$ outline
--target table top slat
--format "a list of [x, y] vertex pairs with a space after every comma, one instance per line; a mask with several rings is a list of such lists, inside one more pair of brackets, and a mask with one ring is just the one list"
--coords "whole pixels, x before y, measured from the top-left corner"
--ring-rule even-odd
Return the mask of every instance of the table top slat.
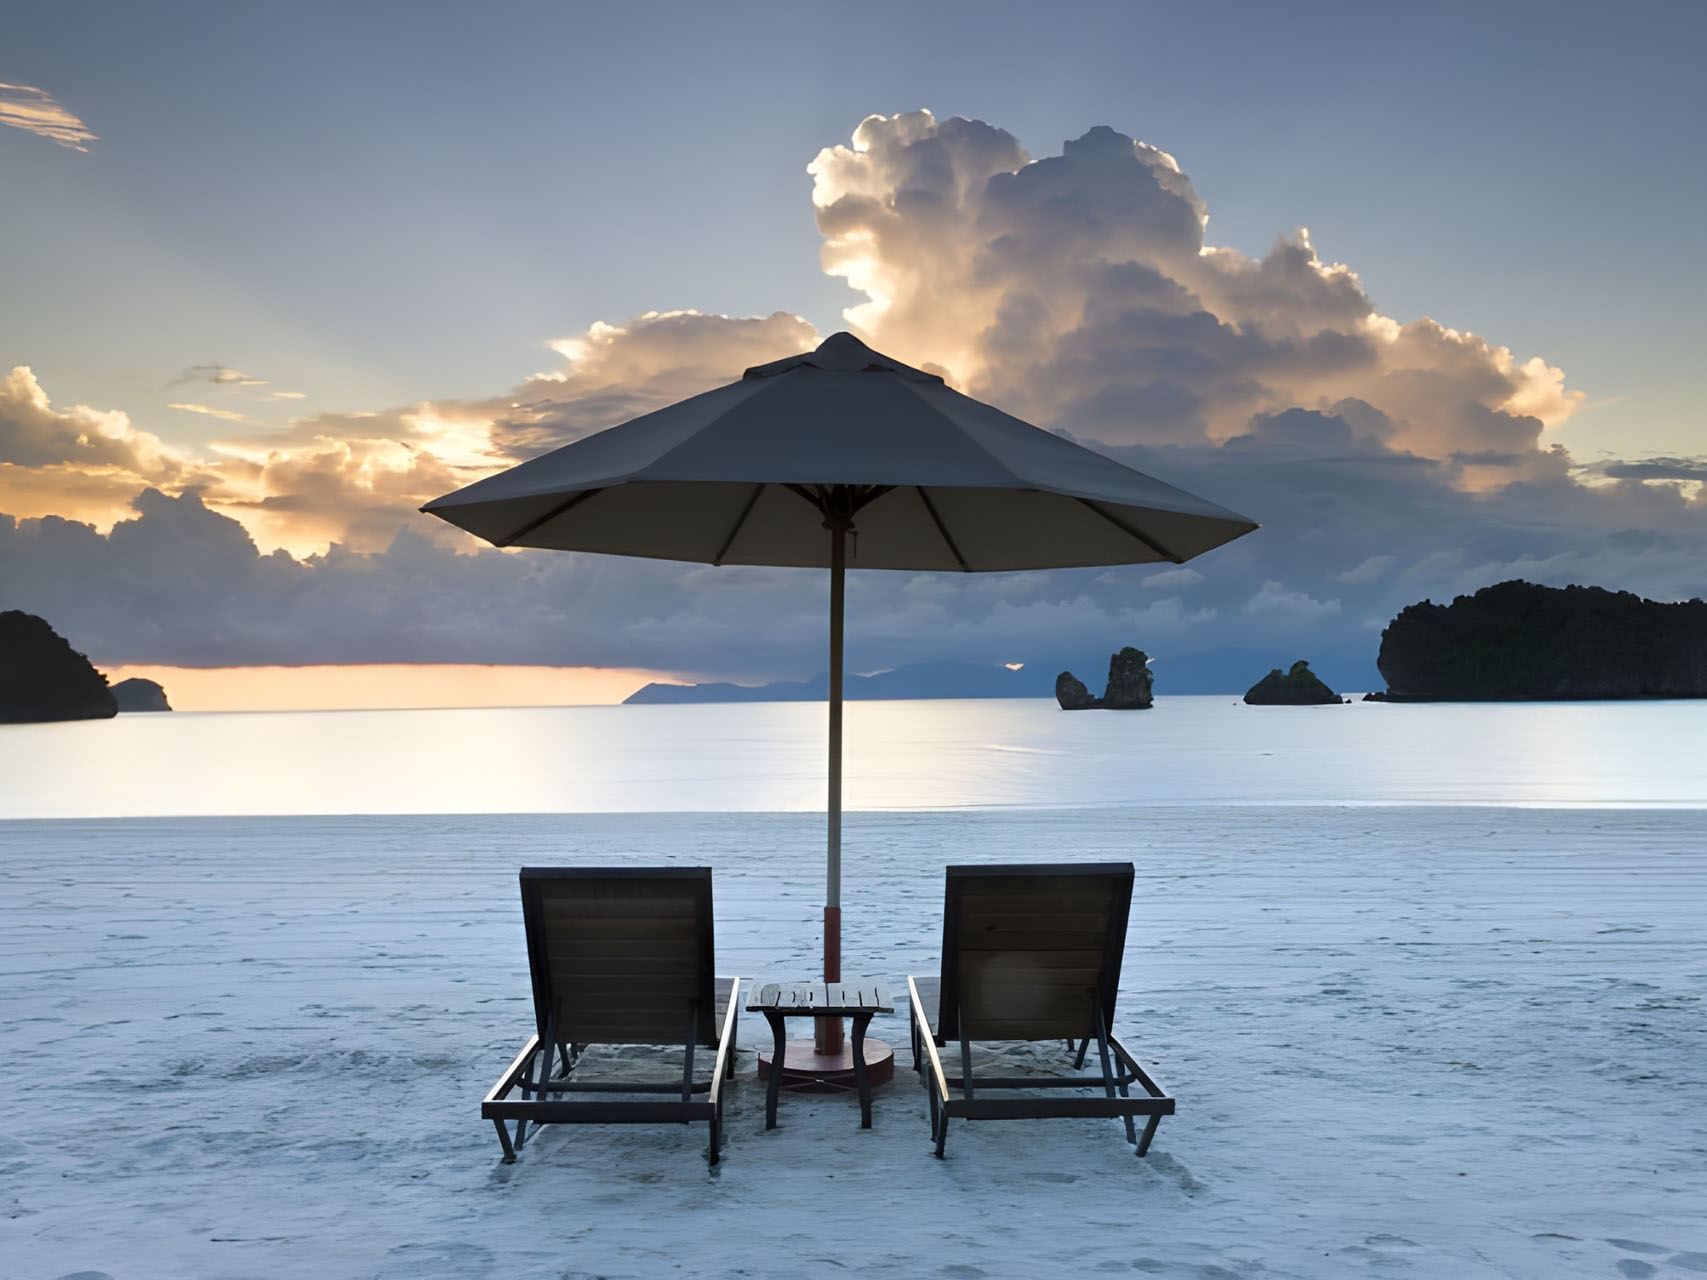
[[811, 982], [793, 984], [768, 982], [755, 986], [747, 1007], [749, 1011], [784, 1015], [843, 1016], [894, 1012], [882, 985], [868, 981], [833, 983]]

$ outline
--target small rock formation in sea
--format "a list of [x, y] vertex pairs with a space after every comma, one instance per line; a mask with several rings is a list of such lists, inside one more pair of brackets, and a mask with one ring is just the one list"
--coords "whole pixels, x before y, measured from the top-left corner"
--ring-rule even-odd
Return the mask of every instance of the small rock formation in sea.
[[129, 678], [111, 687], [119, 712], [168, 712], [172, 710], [163, 687], [157, 682], [143, 678]]
[[1681, 603], [1662, 603], [1596, 587], [1549, 588], [1523, 581], [1507, 581], [1455, 599], [1448, 607], [1426, 601], [1406, 607], [1383, 631], [1377, 665], [1388, 686], [1387, 701], [1492, 700], [1539, 700], [1707, 697], [1707, 603], [1697, 599]]
[[1149, 709], [1152, 705], [1152, 679], [1147, 656], [1142, 650], [1127, 646], [1111, 655], [1108, 680], [1101, 706], [1110, 709]]
[[1099, 705], [1099, 700], [1092, 696], [1086, 686], [1068, 671], [1062, 671], [1056, 679], [1055, 694], [1060, 707], [1065, 710], [1090, 709]]
[[1275, 667], [1244, 694], [1244, 702], [1250, 705], [1281, 705], [1294, 706], [1340, 704], [1343, 699], [1310, 670], [1307, 661], [1300, 660], [1293, 663], [1289, 671], [1284, 673]]
[[1103, 697], [1093, 698], [1085, 685], [1069, 672], [1061, 672], [1056, 681], [1056, 695], [1058, 703], [1064, 710], [1091, 709], [1149, 709], [1152, 705], [1152, 676], [1149, 669], [1147, 655], [1141, 650], [1127, 646], [1111, 655], [1108, 679]]
[[20, 723], [109, 718], [117, 713], [117, 704], [105, 678], [41, 618], [18, 610], [0, 612], [0, 722]]

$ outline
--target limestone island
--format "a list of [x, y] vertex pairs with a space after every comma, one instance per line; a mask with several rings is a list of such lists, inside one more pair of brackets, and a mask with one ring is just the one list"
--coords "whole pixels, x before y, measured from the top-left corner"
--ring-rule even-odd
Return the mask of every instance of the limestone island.
[[42, 618], [19, 610], [0, 611], [0, 723], [26, 723], [108, 718], [115, 716], [119, 707], [104, 677]]
[[1300, 660], [1293, 663], [1289, 671], [1284, 673], [1278, 668], [1273, 669], [1245, 693], [1243, 701], [1250, 705], [1278, 705], [1289, 706], [1340, 705], [1344, 700], [1309, 669], [1308, 661]]
[[159, 683], [145, 678], [130, 678], [113, 685], [112, 692], [120, 713], [145, 712], [168, 712], [172, 710], [165, 691]]
[[1660, 603], [1628, 593], [1583, 586], [1555, 588], [1514, 580], [1487, 587], [1444, 606], [1427, 601], [1405, 607], [1382, 633], [1377, 665], [1388, 686], [1385, 701], [1561, 700], [1707, 697], [1707, 602]]
[[1096, 709], [1149, 709], [1152, 705], [1152, 677], [1148, 665], [1149, 657], [1141, 650], [1128, 646], [1111, 655], [1108, 677], [1103, 696], [1099, 698], [1091, 696], [1086, 686], [1067, 670], [1057, 676], [1055, 690], [1058, 703], [1063, 710]]

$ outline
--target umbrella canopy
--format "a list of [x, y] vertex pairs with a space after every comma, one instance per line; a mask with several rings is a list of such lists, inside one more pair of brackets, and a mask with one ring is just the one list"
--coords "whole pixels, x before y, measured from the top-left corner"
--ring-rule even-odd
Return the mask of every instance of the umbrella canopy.
[[748, 370], [742, 379], [611, 428], [430, 502], [423, 509], [493, 543], [724, 564], [830, 567], [832, 548], [823, 526], [836, 489], [858, 531], [853, 567], [953, 571], [1017, 570], [1187, 560], [1257, 527], [1253, 522], [952, 390], [940, 378], [876, 353], [848, 333], [837, 333], [814, 351]]
[[[848, 333], [837, 333], [810, 352], [749, 369], [741, 380], [620, 424], [437, 499], [422, 509], [495, 544], [725, 564], [824, 567], [831, 569], [825, 979], [839, 982], [843, 604], [846, 567], [975, 572], [1185, 561], [1257, 528], [1251, 521], [948, 388], [941, 378], [875, 352]], [[840, 1023], [820, 1030], [820, 1050], [839, 1049]]]

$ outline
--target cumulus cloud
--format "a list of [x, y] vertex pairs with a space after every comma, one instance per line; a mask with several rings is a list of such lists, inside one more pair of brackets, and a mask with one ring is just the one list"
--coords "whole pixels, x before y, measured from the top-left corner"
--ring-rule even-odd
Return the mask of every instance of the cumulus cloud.
[[[1169, 153], [1103, 126], [1065, 144], [1062, 154], [1032, 161], [1011, 135], [980, 122], [938, 120], [923, 111], [863, 121], [849, 146], [827, 147], [810, 166], [827, 268], [867, 296], [846, 318], [879, 344], [948, 371], [959, 384], [1026, 417], [1112, 444], [1220, 442], [1246, 434], [1256, 421], [1294, 409], [1326, 411], [1356, 399], [1387, 447], [1437, 459], [1495, 450], [1529, 462], [1545, 428], [1564, 420], [1582, 400], [1554, 366], [1425, 318], [1403, 322], [1379, 313], [1350, 267], [1321, 260], [1304, 228], [1284, 236], [1260, 259], [1207, 242], [1208, 210], [1178, 162]], [[1527, 469], [1514, 465], [1502, 481], [1521, 479]]]
[[1318, 600], [1303, 591], [1289, 590], [1280, 581], [1266, 580], [1258, 592], [1244, 603], [1241, 611], [1246, 614], [1278, 614], [1307, 619], [1314, 619], [1341, 613], [1341, 606], [1338, 599]]
[[421, 503], [491, 472], [613, 424], [740, 376], [743, 369], [812, 346], [818, 335], [804, 319], [779, 312], [767, 317], [734, 317], [677, 311], [645, 313], [623, 324], [595, 323], [583, 333], [547, 344], [561, 360], [500, 397], [471, 401], [439, 401], [376, 412], [315, 415], [295, 420], [288, 428], [213, 442], [224, 484], [206, 494], [212, 506], [241, 520], [262, 542], [304, 552], [339, 543], [352, 550], [384, 549], [398, 529], [409, 524], [427, 538], [460, 545], [464, 536], [416, 514]]
[[[743, 369], [813, 346], [819, 337], [809, 323], [785, 312], [750, 318], [675, 311], [645, 313], [623, 324], [595, 323], [583, 333], [547, 344], [560, 361], [504, 394], [474, 401], [428, 401], [384, 410], [318, 414], [298, 418], [287, 426], [217, 439], [195, 457], [163, 447], [156, 436], [135, 430], [126, 414], [79, 407], [56, 414], [30, 370], [20, 367], [0, 387], [0, 466], [84, 468], [77, 476], [0, 473], [0, 509], [22, 517], [54, 512], [78, 516], [104, 528], [121, 515], [142, 481], [175, 492], [193, 484], [208, 507], [236, 518], [265, 546], [307, 555], [337, 543], [358, 552], [384, 549], [400, 527], [412, 526], [428, 538], [460, 544], [464, 536], [417, 514], [422, 502], [562, 443], [740, 376]], [[224, 387], [265, 386], [265, 381], [220, 364], [194, 365], [174, 380]], [[106, 465], [119, 485], [102, 485], [99, 500], [54, 505], [50, 494], [87, 490], [88, 467]], [[185, 400], [166, 407], [241, 425], [251, 420], [238, 409]]]
[[[1382, 315], [1351, 268], [1322, 259], [1305, 231], [1285, 235], [1259, 259], [1210, 242], [1208, 208], [1172, 155], [1109, 129], [1095, 129], [1038, 161], [998, 127], [919, 113], [864, 121], [849, 146], [826, 148], [810, 166], [825, 267], [864, 295], [848, 316], [876, 346], [1152, 474], [1261, 520], [1264, 528], [1185, 568], [993, 575], [853, 574], [849, 584], [849, 664], [862, 671], [939, 657], [1079, 668], [1127, 642], [1164, 657], [1282, 642], [1334, 678], [1336, 659], [1373, 679], [1374, 630], [1413, 599], [1444, 599], [1506, 577], [1603, 583], [1666, 599], [1703, 594], [1704, 466], [1687, 457], [1578, 464], [1545, 435], [1580, 402], [1557, 368], [1473, 333]], [[549, 343], [556, 363], [499, 396], [300, 416], [287, 427], [229, 436], [193, 458], [166, 450], [121, 413], [54, 408], [26, 369], [0, 384], [0, 510], [41, 519], [0, 520], [0, 599], [43, 612], [104, 662], [464, 661], [636, 665], [715, 679], [810, 675], [822, 667], [823, 575], [489, 550], [414, 512], [420, 502], [498, 468], [740, 375], [742, 368], [813, 346], [820, 335], [787, 311], [748, 318], [653, 310]], [[206, 364], [199, 380], [222, 387], [249, 375]], [[102, 520], [119, 483], [136, 505]]]
[[20, 517], [57, 513], [108, 525], [123, 512], [142, 485], [180, 488], [206, 482], [211, 476], [200, 463], [163, 443], [155, 434], [138, 428], [126, 413], [81, 405], [55, 406], [29, 366], [16, 366], [0, 379], [0, 509]]
[[0, 126], [8, 126], [32, 133], [75, 151], [88, 152], [88, 144], [98, 140], [98, 136], [74, 113], [41, 88], [22, 84], [0, 83]]
[[156, 436], [135, 429], [126, 413], [96, 410], [80, 405], [56, 410], [29, 366], [16, 366], [0, 382], [0, 462], [36, 467], [72, 462], [88, 465], [122, 467], [138, 475], [154, 475], [172, 468], [173, 456]]
[[595, 322], [583, 333], [547, 344], [564, 360], [561, 366], [535, 375], [494, 408], [494, 445], [510, 457], [525, 458], [739, 377], [745, 368], [811, 348], [819, 341], [815, 329], [801, 317], [780, 311], [764, 317], [732, 317], [685, 310], [645, 313], [622, 325]]

